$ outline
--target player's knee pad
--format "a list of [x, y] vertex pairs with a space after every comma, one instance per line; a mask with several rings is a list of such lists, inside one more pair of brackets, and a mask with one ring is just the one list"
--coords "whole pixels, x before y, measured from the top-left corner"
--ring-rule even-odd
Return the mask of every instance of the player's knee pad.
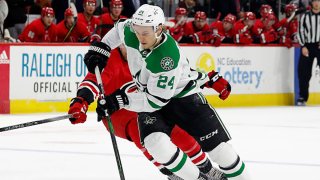
[[173, 157], [177, 150], [177, 148], [171, 141], [168, 135], [164, 133], [160, 132], [154, 132], [147, 136], [144, 140], [144, 145], [145, 147], [154, 158], [156, 160], [160, 163], [166, 163], [171, 160], [172, 156]]
[[221, 167], [223, 168], [232, 166], [233, 165], [236, 163], [239, 157], [238, 155], [230, 144], [223, 142], [222, 142], [215, 148], [212, 151], [208, 152], [211, 159], [215, 162]]

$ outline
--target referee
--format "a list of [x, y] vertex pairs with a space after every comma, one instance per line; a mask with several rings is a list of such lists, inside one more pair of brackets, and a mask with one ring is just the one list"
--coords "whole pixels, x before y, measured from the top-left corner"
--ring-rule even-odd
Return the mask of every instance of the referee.
[[300, 97], [298, 99], [296, 104], [299, 106], [305, 106], [309, 96], [309, 91], [308, 93], [309, 86], [309, 82], [311, 78], [312, 72], [312, 67], [314, 59], [317, 58], [318, 62], [318, 65], [320, 65], [320, 0], [311, 0], [311, 10], [302, 15], [299, 24], [298, 34], [298, 38], [299, 42], [302, 47], [301, 49], [301, 53], [298, 66], [298, 71], [299, 87], [300, 91], [299, 93]]

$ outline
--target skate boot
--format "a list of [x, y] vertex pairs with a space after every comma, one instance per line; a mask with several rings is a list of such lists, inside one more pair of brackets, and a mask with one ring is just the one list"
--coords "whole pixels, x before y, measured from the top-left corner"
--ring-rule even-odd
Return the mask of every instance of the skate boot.
[[168, 180], [184, 180], [178, 176], [174, 174], [168, 176]]
[[217, 169], [212, 167], [210, 171], [207, 173], [205, 174], [210, 178], [212, 179], [210, 180], [227, 180], [227, 179], [224, 173]]
[[214, 180], [210, 178], [205, 174], [201, 172], [200, 173], [200, 174], [197, 180]]
[[300, 97], [297, 101], [297, 106], [306, 106], [306, 101], [304, 100], [305, 99]]

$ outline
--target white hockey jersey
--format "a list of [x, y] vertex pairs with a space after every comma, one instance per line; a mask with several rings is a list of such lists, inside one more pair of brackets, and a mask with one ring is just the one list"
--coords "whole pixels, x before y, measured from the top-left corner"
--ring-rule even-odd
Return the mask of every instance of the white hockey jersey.
[[137, 37], [131, 28], [132, 23], [130, 19], [116, 23], [114, 28], [109, 31], [101, 40], [113, 49], [123, 43], [126, 47], [127, 51], [127, 57], [129, 68], [134, 80], [139, 88], [138, 92], [130, 93], [127, 94], [129, 101], [129, 106], [123, 108], [136, 112], [152, 112], [160, 109], [168, 103], [171, 98], [181, 98], [196, 93], [200, 91], [199, 85], [197, 85], [197, 79], [203, 82], [208, 80], [207, 76], [191, 70], [187, 59], [181, 51], [177, 43], [170, 35], [163, 33], [163, 39], [160, 44], [159, 44], [151, 50], [146, 50], [141, 47]]

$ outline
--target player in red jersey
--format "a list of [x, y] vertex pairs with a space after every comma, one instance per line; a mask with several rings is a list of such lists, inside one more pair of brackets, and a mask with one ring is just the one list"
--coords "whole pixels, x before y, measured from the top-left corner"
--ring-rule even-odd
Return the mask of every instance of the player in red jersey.
[[111, 28], [113, 28], [115, 22], [116, 22], [120, 19], [126, 19], [127, 17], [121, 15], [123, 8], [123, 4], [122, 0], [111, 0], [110, 5], [110, 13], [106, 13], [100, 16], [102, 23], [97, 27], [101, 27], [98, 29], [101, 29], [101, 33], [100, 34], [102, 38]]
[[54, 18], [54, 10], [50, 7], [43, 7], [41, 13], [41, 17], [33, 21], [28, 25], [25, 28], [18, 38], [21, 42], [57, 42], [56, 26], [53, 22]]
[[276, 26], [276, 30], [277, 30], [280, 37], [279, 42], [281, 44], [283, 44], [289, 48], [292, 47], [292, 43], [294, 43], [298, 42], [297, 40], [298, 20], [297, 15], [296, 17], [297, 6], [294, 4], [289, 4], [285, 6], [285, 11], [286, 17], [279, 22]]
[[234, 27], [236, 32], [235, 39], [235, 43], [240, 44], [249, 44], [253, 43], [255, 37], [260, 37], [260, 35], [261, 31], [255, 25], [256, 17], [254, 13], [250, 12], [246, 12], [244, 16], [244, 19], [236, 22]]
[[58, 42], [82, 42], [87, 41], [90, 36], [90, 33], [84, 24], [80, 22], [75, 22], [74, 18], [74, 14], [71, 8], [67, 8], [69, 9], [66, 9], [64, 14], [65, 16], [64, 20], [57, 24], [57, 30]]
[[189, 22], [186, 24], [185, 33], [186, 36], [193, 35], [195, 33], [202, 31], [206, 32], [207, 31], [210, 29], [208, 24], [207, 21], [207, 16], [205, 12], [201, 11], [197, 11], [194, 17], [194, 20]]
[[84, 23], [90, 33], [93, 34], [93, 33], [95, 29], [99, 24], [100, 22], [99, 18], [94, 17], [93, 14], [96, 8], [96, 0], [83, 0], [83, 4], [84, 12], [78, 14], [78, 22]]
[[212, 44], [215, 46], [220, 46], [221, 43], [233, 43], [235, 32], [233, 27], [235, 22], [236, 22], [236, 18], [234, 15], [230, 14], [229, 14], [222, 20], [224, 21], [218, 21], [214, 22], [210, 25], [210, 29], [207, 33], [201, 32], [196, 33], [194, 37], [198, 37], [194, 39], [199, 41], [197, 42], [194, 43], [207, 43]]
[[276, 17], [275, 17], [274, 13], [268, 13], [264, 18], [262, 22], [264, 26], [263, 27], [262, 31], [260, 35], [260, 40], [261, 44], [265, 44], [274, 43], [278, 40], [278, 34], [274, 28], [274, 25], [276, 21]]
[[[176, 180], [182, 180], [167, 169], [162, 165], [153, 160], [153, 158], [141, 144], [137, 121], [138, 113], [122, 109], [112, 114], [111, 118], [114, 129], [115, 135], [133, 142], [154, 165], [158, 167], [163, 174], [167, 175], [169, 179]], [[178, 146], [191, 158], [192, 162], [198, 166], [201, 172], [205, 173], [214, 180], [225, 179], [224, 175], [219, 171], [212, 167], [212, 165], [207, 157], [205, 153], [203, 153], [200, 146], [193, 137], [192, 137], [183, 130], [177, 126], [175, 126], [171, 134], [172, 141]], [[126, 53], [124, 46], [120, 48], [113, 50], [109, 59], [108, 60], [108, 64], [101, 74], [101, 76], [106, 95], [113, 92], [124, 84], [133, 80], [129, 70], [127, 62], [125, 59]], [[99, 91], [96, 82], [96, 78], [94, 74], [88, 73], [85, 78], [79, 86], [77, 93], [77, 97], [72, 99], [68, 114], [79, 113], [78, 117], [70, 119], [72, 124], [81, 123], [85, 122], [86, 118], [86, 113], [89, 104], [91, 104], [98, 95]], [[107, 121], [103, 118], [103, 122], [107, 129], [109, 129]]]
[[183, 38], [185, 35], [185, 31], [187, 19], [187, 10], [184, 8], [178, 7], [175, 11], [175, 18], [170, 20], [174, 25], [172, 25], [174, 26], [169, 28], [170, 35], [178, 42], [182, 41], [183, 43]]

